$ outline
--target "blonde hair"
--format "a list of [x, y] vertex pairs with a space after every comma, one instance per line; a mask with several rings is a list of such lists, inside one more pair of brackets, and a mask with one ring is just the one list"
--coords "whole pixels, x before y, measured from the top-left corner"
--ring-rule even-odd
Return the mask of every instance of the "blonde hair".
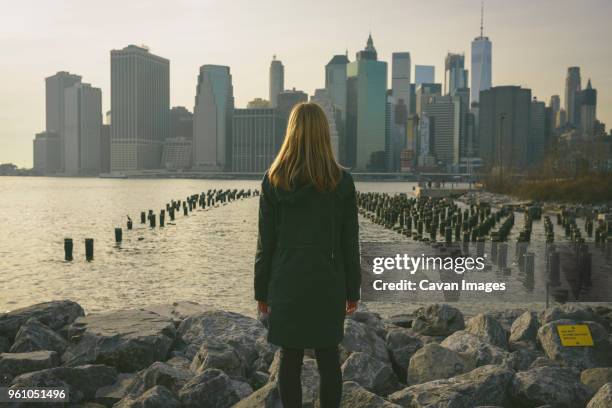
[[275, 187], [288, 191], [301, 184], [311, 184], [319, 191], [334, 191], [342, 176], [341, 168], [335, 159], [331, 146], [329, 125], [325, 114], [319, 105], [312, 103], [300, 103], [294, 107], [290, 115], [284, 141], [277, 156], [271, 166], [268, 174], [271, 184]]

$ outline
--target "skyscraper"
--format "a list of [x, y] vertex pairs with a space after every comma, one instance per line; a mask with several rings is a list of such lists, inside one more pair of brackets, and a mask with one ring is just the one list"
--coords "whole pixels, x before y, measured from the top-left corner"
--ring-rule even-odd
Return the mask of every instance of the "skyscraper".
[[328, 93], [326, 89], [316, 89], [314, 94], [311, 98], [311, 102], [318, 104], [322, 108], [325, 113], [329, 125], [332, 150], [337, 161], [338, 160], [339, 146], [339, 140], [335, 117], [333, 104], [331, 98]]
[[445, 72], [444, 91], [444, 95], [453, 95], [455, 90], [461, 88], [468, 88], [468, 72], [464, 68], [464, 55], [460, 54], [448, 53], [445, 59]]
[[442, 88], [441, 84], [431, 83], [422, 83], [418, 88], [416, 92], [416, 114], [420, 116], [423, 110], [424, 105], [426, 104], [430, 96], [440, 96]]
[[580, 116], [580, 101], [581, 81], [580, 68], [575, 66], [573, 67], [568, 67], [565, 85], [565, 109], [567, 117], [567, 123], [575, 127], [579, 126]]
[[111, 109], [112, 113], [111, 134], [111, 172], [160, 168], [162, 146], [169, 133], [170, 126], [169, 115], [170, 105], [169, 60], [153, 54], [145, 47], [130, 45], [122, 49], [111, 51]]
[[182, 106], [176, 106], [171, 108], [170, 115], [170, 137], [175, 137], [190, 139], [190, 141], [193, 137], [193, 114], [186, 108]]
[[277, 104], [276, 108], [281, 116], [286, 120], [289, 118], [291, 111], [295, 105], [299, 103], [308, 101], [308, 94], [300, 90], [293, 89], [289, 90], [282, 91], [277, 97]]
[[546, 110], [545, 103], [538, 100], [534, 97], [531, 103], [529, 120], [530, 124], [529, 129], [529, 137], [527, 142], [528, 162], [527, 164], [531, 166], [537, 166], [543, 162], [546, 145]]
[[284, 90], [284, 67], [281, 61], [276, 59], [276, 55], [274, 55], [270, 65], [269, 74], [269, 100], [273, 108], [277, 106], [277, 98], [278, 94]]
[[81, 82], [81, 76], [64, 71], [61, 71], [45, 79], [46, 93], [46, 98], [45, 102], [46, 108], [46, 131], [55, 133], [59, 138], [60, 151], [59, 162], [59, 169], [64, 170], [64, 134], [65, 126], [64, 105], [65, 89], [73, 85]]
[[436, 157], [437, 161], [447, 166], [455, 166], [459, 164], [461, 144], [461, 100], [459, 96], [431, 96], [423, 107], [423, 114], [428, 117], [429, 123], [429, 129], [434, 146], [430, 146], [430, 152]]
[[269, 168], [276, 155], [284, 137], [284, 131], [285, 122], [276, 109], [268, 108], [255, 108], [251, 109], [235, 109], [233, 114], [232, 159], [232, 172], [244, 172], [263, 173]]
[[65, 122], [64, 137], [64, 145], [65, 173], [73, 175], [83, 174], [96, 175], [100, 173], [101, 167], [101, 142], [100, 135], [102, 123], [102, 97], [100, 88], [96, 88], [84, 83], [77, 83], [65, 89], [64, 106]]
[[431, 65], [415, 65], [415, 88], [418, 89], [421, 84], [426, 83], [435, 83], [435, 66]]
[[481, 13], [480, 36], [475, 38], [471, 44], [471, 97], [472, 103], [478, 103], [481, 90], [486, 90], [490, 88], [492, 84], [492, 45], [488, 37], [483, 36], [483, 8], [481, 3]]
[[411, 77], [410, 73], [411, 69], [411, 60], [409, 52], [394, 52], [392, 55], [392, 95], [394, 99], [394, 104], [399, 106], [401, 100], [407, 109], [406, 114], [410, 111], [410, 85]]
[[229, 67], [217, 65], [202, 65], [200, 69], [197, 86], [194, 113], [193, 166], [197, 169], [203, 171], [229, 171], [231, 167], [231, 130], [234, 105], [232, 78]]
[[390, 171], [399, 171], [400, 165], [400, 152], [405, 149], [407, 133], [407, 121], [410, 110], [411, 96], [411, 61], [409, 52], [396, 52], [392, 54], [392, 86], [391, 91], [392, 101], [391, 111], [392, 123], [389, 130], [390, 138], [389, 148], [387, 162], [387, 169]]
[[586, 89], [581, 92], [580, 101], [581, 99], [580, 118], [580, 124], [582, 136], [586, 138], [593, 136], [596, 120], [597, 90], [592, 88], [591, 81], [589, 78]]
[[365, 49], [357, 53], [356, 61], [347, 64], [347, 112], [346, 139], [347, 152], [345, 165], [357, 171], [382, 171], [385, 167], [384, 157], [385, 153], [385, 147], [387, 72], [387, 62], [377, 61], [377, 53], [370, 34]]
[[35, 135], [35, 139], [33, 141], [33, 170], [38, 174], [44, 175], [55, 174], [61, 171], [60, 164], [60, 137], [56, 132], [46, 131]]
[[343, 164], [346, 160], [346, 138], [345, 131], [346, 125], [347, 81], [347, 65], [349, 62], [347, 55], [341, 54], [334, 55], [325, 67], [325, 89], [331, 101], [333, 108], [336, 129], [338, 134], [338, 145], [337, 160]]

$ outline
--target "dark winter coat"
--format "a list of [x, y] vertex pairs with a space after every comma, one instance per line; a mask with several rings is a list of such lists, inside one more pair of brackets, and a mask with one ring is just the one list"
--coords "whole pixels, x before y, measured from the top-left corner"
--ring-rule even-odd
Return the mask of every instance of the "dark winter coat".
[[343, 171], [342, 178], [334, 192], [318, 192], [312, 185], [305, 185], [290, 192], [274, 188], [266, 175], [262, 183], [259, 214], [259, 233], [255, 264], [255, 299], [267, 302], [270, 307], [268, 342], [288, 348], [321, 348], [335, 346], [342, 341], [346, 300], [359, 300], [361, 283], [358, 232], [358, 223], [355, 186], [350, 174]]

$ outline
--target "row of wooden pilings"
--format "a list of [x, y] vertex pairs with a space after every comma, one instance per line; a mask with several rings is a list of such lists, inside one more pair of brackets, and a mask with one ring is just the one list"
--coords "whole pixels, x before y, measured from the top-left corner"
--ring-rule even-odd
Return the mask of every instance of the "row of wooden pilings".
[[[166, 214], [168, 215], [170, 222], [175, 221], [176, 215], [182, 211], [184, 217], [199, 207], [201, 209], [208, 209], [242, 199], [259, 196], [259, 190], [255, 189], [210, 189], [205, 192], [198, 193], [188, 196], [183, 200], [172, 200], [165, 205], [165, 208], [161, 209], [158, 218], [152, 209], [140, 212], [140, 224], [148, 224], [150, 228], [156, 228], [158, 219], [160, 228], [164, 228], [166, 224]], [[74, 243], [72, 238], [64, 238], [64, 259], [67, 261], [73, 261], [73, 256]], [[94, 257], [94, 238], [85, 238], [85, 257], [87, 261], [92, 261]], [[115, 227], [114, 232], [115, 240], [116, 244], [120, 244], [123, 239], [123, 231], [122, 227]], [[128, 214], [126, 224], [127, 230], [132, 230], [134, 226], [131, 218]]]

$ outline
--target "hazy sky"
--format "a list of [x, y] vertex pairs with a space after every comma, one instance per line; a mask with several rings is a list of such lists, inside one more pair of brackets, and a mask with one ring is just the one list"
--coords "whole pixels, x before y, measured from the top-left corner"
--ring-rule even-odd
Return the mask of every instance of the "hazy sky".
[[[469, 70], [470, 43], [479, 31], [480, 0], [312, 0], [302, 1], [280, 0], [189, 0], [159, 1], [125, 0], [88, 1], [78, 0], [20, 1], [0, 0], [0, 162], [12, 162], [29, 168], [32, 164], [32, 140], [35, 133], [45, 129], [44, 78], [60, 70], [80, 74], [84, 81], [102, 88], [104, 112], [110, 108], [110, 50], [121, 48], [131, 43], [148, 45], [152, 52], [171, 60], [171, 104], [193, 107], [198, 69], [203, 64], [230, 65], [237, 107], [241, 107], [255, 97], [268, 97], [268, 69], [273, 53], [285, 64], [285, 85], [309, 92], [324, 85], [324, 66], [333, 55], [348, 50], [350, 60], [363, 47], [370, 29], [380, 58], [389, 62], [393, 51], [410, 51], [413, 64], [435, 64], [437, 83], [443, 80], [443, 61], [447, 52], [464, 52]], [[612, 0], [487, 0], [485, 4], [485, 33], [493, 42], [493, 85], [519, 85], [530, 88], [539, 99], [548, 101], [550, 95], [559, 94], [562, 99], [567, 66], [580, 65], [584, 87], [589, 76], [598, 92], [598, 118], [612, 126]]]

